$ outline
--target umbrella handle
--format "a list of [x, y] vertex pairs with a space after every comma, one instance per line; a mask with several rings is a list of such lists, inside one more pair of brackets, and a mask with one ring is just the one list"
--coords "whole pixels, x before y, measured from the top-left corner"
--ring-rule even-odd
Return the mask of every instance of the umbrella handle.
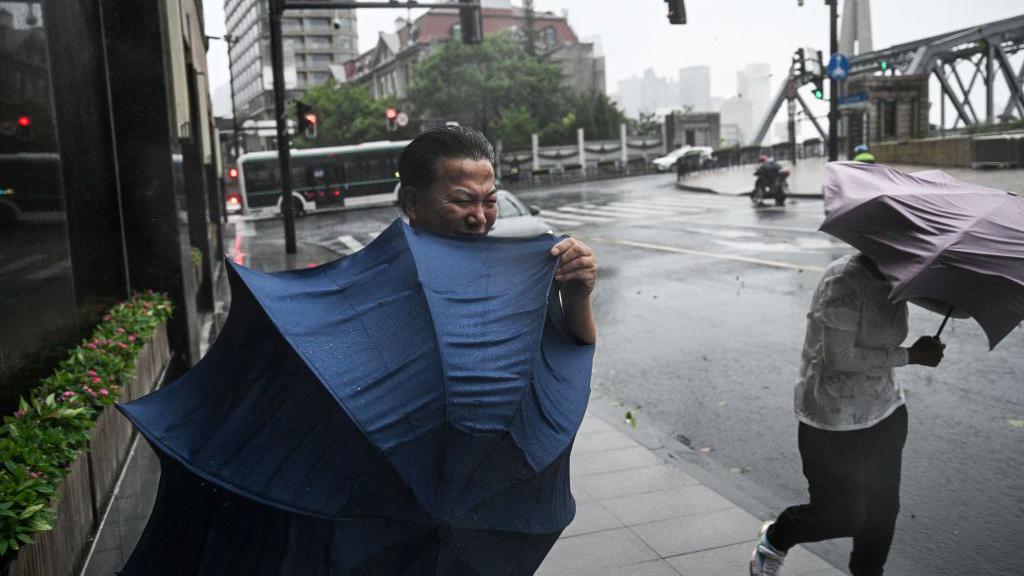
[[938, 341], [943, 330], [955, 308], [955, 306], [951, 305], [937, 333], [934, 338]]

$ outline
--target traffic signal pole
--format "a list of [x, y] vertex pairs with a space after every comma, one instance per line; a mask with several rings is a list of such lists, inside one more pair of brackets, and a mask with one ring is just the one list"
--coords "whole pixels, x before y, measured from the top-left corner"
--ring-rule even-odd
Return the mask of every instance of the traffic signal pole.
[[[839, 100], [839, 82], [830, 75], [829, 86], [829, 108], [828, 119], [829, 123], [828, 138], [828, 153], [829, 161], [836, 161], [838, 157], [838, 136], [839, 114], [838, 106]], [[835, 54], [839, 51], [837, 31], [838, 12], [837, 8], [838, 0], [827, 0], [830, 11], [830, 54]]]
[[285, 0], [269, 0], [270, 8], [269, 14], [270, 24], [272, 68], [277, 136], [281, 197], [281, 212], [284, 220], [285, 248], [286, 254], [296, 254], [296, 245], [294, 203], [292, 197], [290, 162], [290, 140], [288, 131], [285, 101], [285, 89], [283, 59], [283, 42], [281, 28], [281, 21], [285, 6]]
[[[369, 8], [429, 8], [433, 5], [420, 3], [415, 0], [379, 2], [279, 0], [268, 0], [270, 29], [273, 85], [281, 194], [281, 210], [284, 222], [285, 248], [287, 254], [296, 254], [296, 240], [290, 166], [290, 144], [285, 103], [285, 91], [281, 21], [285, 9], [346, 9]], [[463, 40], [467, 43], [479, 43], [482, 39], [481, 7], [479, 2], [474, 0], [459, 0], [460, 15], [464, 21], [472, 20], [475, 29]]]

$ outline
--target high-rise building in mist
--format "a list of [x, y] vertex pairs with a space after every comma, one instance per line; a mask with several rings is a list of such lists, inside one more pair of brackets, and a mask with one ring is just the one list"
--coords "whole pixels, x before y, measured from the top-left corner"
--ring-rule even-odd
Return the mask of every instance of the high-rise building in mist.
[[684, 108], [689, 108], [695, 112], [704, 112], [712, 110], [711, 101], [711, 93], [710, 66], [693, 66], [680, 69], [679, 74], [679, 88], [681, 104]]

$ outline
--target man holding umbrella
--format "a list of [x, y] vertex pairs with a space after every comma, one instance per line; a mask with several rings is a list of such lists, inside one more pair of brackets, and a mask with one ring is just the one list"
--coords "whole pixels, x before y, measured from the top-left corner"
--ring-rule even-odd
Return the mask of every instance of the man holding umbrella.
[[[474, 129], [458, 126], [447, 126], [423, 133], [411, 142], [403, 152], [399, 162], [401, 206], [413, 228], [444, 236], [470, 238], [488, 235], [497, 216], [497, 194], [493, 164], [495, 151], [484, 135]], [[551, 254], [561, 259], [554, 278], [560, 282], [560, 291], [567, 324], [575, 337], [585, 344], [592, 344], [597, 340], [590, 298], [597, 278], [597, 264], [593, 251], [584, 243], [574, 238], [566, 238], [551, 248]]]

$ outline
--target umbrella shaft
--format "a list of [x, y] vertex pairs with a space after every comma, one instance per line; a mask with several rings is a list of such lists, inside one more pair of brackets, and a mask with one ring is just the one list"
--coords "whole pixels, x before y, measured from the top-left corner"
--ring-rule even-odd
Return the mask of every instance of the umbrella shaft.
[[937, 341], [940, 337], [942, 332], [949, 319], [955, 308], [956, 307], [951, 305], [935, 337]]

